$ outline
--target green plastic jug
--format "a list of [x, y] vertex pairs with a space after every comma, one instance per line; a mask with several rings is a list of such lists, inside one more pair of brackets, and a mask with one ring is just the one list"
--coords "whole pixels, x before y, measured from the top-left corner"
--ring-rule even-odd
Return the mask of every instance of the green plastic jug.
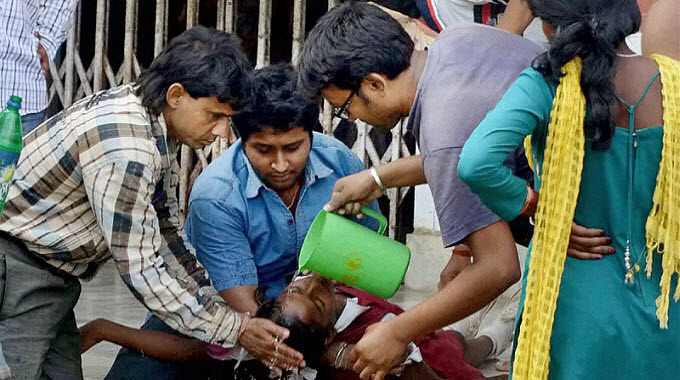
[[383, 235], [387, 226], [387, 220], [379, 213], [364, 206], [361, 213], [379, 221], [379, 228], [377, 232], [340, 215], [322, 210], [315, 218], [305, 238], [299, 257], [299, 270], [308, 270], [350, 286], [355, 287], [382, 298], [389, 298], [397, 291], [403, 280], [410, 261], [411, 251], [404, 245]]

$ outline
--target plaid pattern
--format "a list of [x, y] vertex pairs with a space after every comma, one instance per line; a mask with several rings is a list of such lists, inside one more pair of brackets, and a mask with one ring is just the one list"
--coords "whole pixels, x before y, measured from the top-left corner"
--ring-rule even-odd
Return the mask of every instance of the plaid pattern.
[[112, 256], [125, 282], [140, 301], [163, 321], [180, 332], [213, 343], [229, 346], [236, 342], [241, 320], [240, 315], [229, 310], [211, 286], [204, 270], [196, 261], [192, 249], [180, 233], [177, 194], [179, 166], [176, 161], [177, 144], [169, 141], [163, 116], [156, 117], [148, 113], [130, 84], [99, 93], [84, 99], [39, 126], [24, 139], [24, 146], [9, 193], [5, 213], [0, 219], [0, 229], [24, 241], [29, 249], [57, 268], [73, 275], [86, 278], [94, 274], [99, 264]]
[[[74, 0], [0, 0], [0, 101], [4, 103], [12, 95], [17, 95], [23, 97], [22, 114], [40, 112], [47, 107], [47, 91], [45, 78], [42, 71], [37, 49], [39, 41], [45, 49], [50, 59], [54, 59], [58, 49], [64, 41], [78, 1]], [[41, 36], [39, 40], [34, 34]]]

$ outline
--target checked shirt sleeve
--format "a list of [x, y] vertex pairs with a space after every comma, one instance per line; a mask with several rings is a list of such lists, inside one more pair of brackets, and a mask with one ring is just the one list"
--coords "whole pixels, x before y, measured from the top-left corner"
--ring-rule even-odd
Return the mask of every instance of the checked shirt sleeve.
[[167, 229], [162, 230], [157, 213], [153, 205], [156, 184], [154, 180], [154, 163], [150, 156], [147, 163], [139, 154], [136, 160], [118, 158], [83, 172], [83, 178], [90, 202], [119, 271], [124, 281], [134, 294], [146, 307], [167, 324], [182, 333], [210, 343], [230, 347], [236, 343], [242, 319], [241, 315], [229, 309], [210, 287], [204, 286], [197, 279], [205, 276], [193, 257], [185, 252], [173, 252], [173, 250], [187, 250], [184, 240], [175, 229], [174, 239], [167, 235]]
[[79, 0], [44, 0], [40, 2], [36, 31], [40, 37], [40, 42], [47, 52], [51, 61], [54, 58], [58, 49], [65, 40], [72, 23], [73, 15]]

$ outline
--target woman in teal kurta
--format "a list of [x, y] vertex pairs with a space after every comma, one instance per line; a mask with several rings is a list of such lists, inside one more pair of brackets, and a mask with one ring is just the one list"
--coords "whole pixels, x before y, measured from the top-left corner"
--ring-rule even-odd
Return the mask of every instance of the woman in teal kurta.
[[[661, 260], [655, 260], [652, 277], [648, 279], [643, 272], [637, 273], [633, 284], [624, 284], [625, 267], [623, 254], [630, 231], [632, 262], [644, 267], [645, 254], [645, 224], [650, 211], [661, 156], [663, 129], [662, 125], [635, 125], [641, 118], [639, 114], [630, 123], [617, 123], [607, 149], [593, 149], [592, 140], [587, 140], [580, 191], [574, 221], [578, 224], [607, 231], [617, 252], [597, 260], [580, 260], [569, 256], [565, 264], [552, 333], [549, 375], [551, 379], [680, 379], [680, 306], [672, 302], [668, 312], [669, 330], [661, 330], [656, 315], [656, 299], [659, 295]], [[458, 172], [461, 177], [490, 209], [506, 220], [513, 220], [523, 208], [527, 194], [526, 182], [515, 176], [502, 162], [530, 134], [536, 175], [534, 190], [540, 192], [544, 145], [556, 86], [545, 79], [544, 75], [531, 68], [525, 70], [492, 112], [488, 114], [466, 143], [461, 155]], [[625, 86], [627, 95], [642, 87], [638, 101], [625, 102], [626, 97], [613, 107], [612, 120], [618, 120], [615, 109], [634, 115], [638, 108], [645, 108], [645, 112], [660, 106], [658, 74], [652, 70], [650, 75], [630, 75], [646, 73], [653, 64], [648, 58], [626, 56], [616, 58], [616, 75], [628, 80], [614, 80], [616, 93]], [[632, 184], [632, 203], [627, 200], [628, 185]]]

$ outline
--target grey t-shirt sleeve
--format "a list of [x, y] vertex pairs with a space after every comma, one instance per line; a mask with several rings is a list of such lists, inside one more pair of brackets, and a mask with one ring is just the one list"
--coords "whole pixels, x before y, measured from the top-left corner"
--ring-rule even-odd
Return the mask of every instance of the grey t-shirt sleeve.
[[442, 232], [442, 238], [445, 247], [449, 247], [458, 243], [474, 232], [490, 225], [500, 220], [498, 216], [484, 206], [478, 196], [471, 191], [468, 186], [459, 179], [457, 173], [457, 167], [461, 148], [443, 148], [429, 153], [424, 156], [424, 172], [433, 197]]

